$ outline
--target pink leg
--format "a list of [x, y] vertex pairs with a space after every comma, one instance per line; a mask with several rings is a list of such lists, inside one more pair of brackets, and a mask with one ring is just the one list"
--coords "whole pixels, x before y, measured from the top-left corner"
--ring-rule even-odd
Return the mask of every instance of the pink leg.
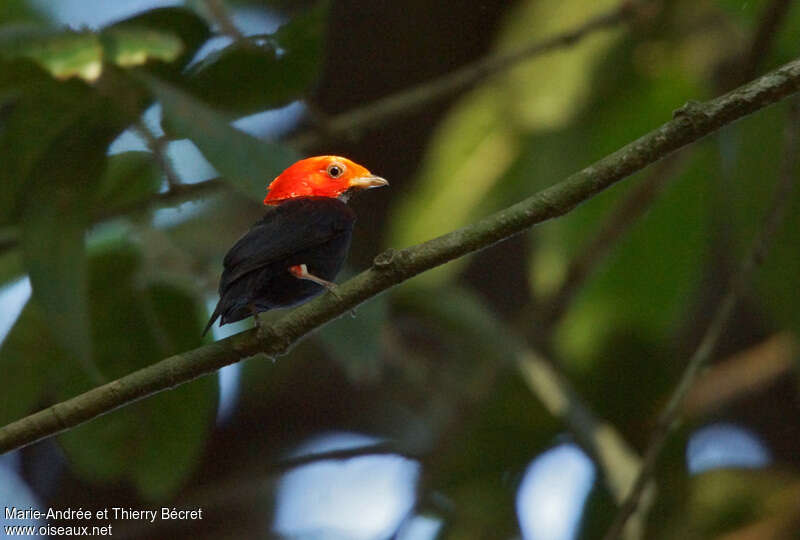
[[335, 290], [336, 288], [336, 284], [330, 281], [318, 277], [309, 273], [306, 264], [302, 264], [289, 267], [288, 270], [294, 277], [311, 281], [324, 287], [339, 299], [341, 299]]

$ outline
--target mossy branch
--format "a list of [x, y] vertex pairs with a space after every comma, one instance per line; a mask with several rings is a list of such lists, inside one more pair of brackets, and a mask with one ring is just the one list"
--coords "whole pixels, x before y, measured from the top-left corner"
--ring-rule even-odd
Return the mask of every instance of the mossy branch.
[[782, 99], [800, 90], [800, 58], [764, 76], [706, 103], [689, 103], [677, 110], [672, 120], [561, 182], [478, 222], [418, 245], [399, 250], [391, 249], [377, 256], [372, 267], [338, 287], [338, 298], [326, 294], [294, 310], [275, 322], [264, 326], [263, 339], [253, 330], [171, 357], [0, 428], [0, 454], [48, 437], [140, 399], [174, 387], [260, 352], [270, 355], [282, 355], [297, 341], [322, 325], [348, 312], [364, 301], [420, 273], [519, 233], [536, 224], [565, 214], [577, 205], [630, 175], [736, 120]]

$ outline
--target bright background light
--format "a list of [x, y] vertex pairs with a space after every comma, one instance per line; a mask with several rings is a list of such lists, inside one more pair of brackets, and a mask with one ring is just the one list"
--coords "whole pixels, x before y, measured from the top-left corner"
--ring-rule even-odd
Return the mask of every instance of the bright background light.
[[573, 444], [563, 444], [547, 451], [537, 457], [527, 468], [517, 493], [516, 506], [522, 537], [526, 540], [570, 540], [576, 538], [584, 505], [595, 479], [595, 469], [593, 464], [580, 448]]
[[[388, 538], [410, 514], [415, 504], [419, 467], [417, 462], [398, 455], [383, 454], [362, 456], [340, 460], [323, 460], [299, 467], [284, 474], [278, 486], [273, 530], [280, 534], [295, 537], [329, 539], [374, 540]], [[355, 448], [376, 443], [378, 439], [359, 434], [338, 432], [317, 437], [306, 443], [294, 455], [306, 455], [338, 449]]]
[[715, 469], [724, 468], [757, 468], [767, 466], [771, 459], [768, 449], [758, 437], [748, 429], [729, 423], [717, 423], [699, 429], [692, 435], [687, 445], [686, 454], [687, 466], [691, 474], [696, 474]]

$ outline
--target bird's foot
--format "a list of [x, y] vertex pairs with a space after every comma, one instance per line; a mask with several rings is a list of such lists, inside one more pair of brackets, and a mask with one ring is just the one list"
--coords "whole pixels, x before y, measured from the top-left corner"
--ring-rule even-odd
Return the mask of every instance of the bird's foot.
[[342, 297], [338, 294], [337, 289], [337, 285], [334, 283], [329, 283], [331, 284], [325, 286], [328, 291], [331, 294], [338, 300], [341, 301]]
[[260, 319], [259, 314], [254, 305], [249, 306], [253, 318], [254, 326], [257, 332], [257, 338], [261, 341], [265, 340], [266, 336], [262, 323]]
[[335, 297], [339, 300], [343, 300], [336, 290], [337, 286], [335, 283], [318, 277], [310, 273], [309, 272], [306, 264], [302, 264], [289, 267], [289, 271], [294, 277], [314, 282], [324, 287]]

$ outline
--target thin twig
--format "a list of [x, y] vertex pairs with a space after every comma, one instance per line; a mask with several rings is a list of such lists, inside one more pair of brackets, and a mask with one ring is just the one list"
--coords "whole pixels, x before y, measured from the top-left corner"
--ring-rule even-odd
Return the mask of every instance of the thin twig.
[[240, 31], [231, 18], [222, 0], [205, 0], [206, 7], [210, 15], [217, 24], [222, 32], [232, 38], [237, 45], [250, 48], [255, 48], [255, 45]]
[[684, 402], [683, 414], [688, 417], [697, 417], [706, 416], [745, 396], [760, 392], [779, 379], [791, 376], [798, 371], [795, 360], [800, 352], [800, 343], [792, 332], [784, 331], [772, 335], [761, 343], [737, 353], [705, 370], [703, 375], [696, 381]]
[[672, 431], [679, 422], [684, 400], [701, 370], [709, 360], [732, 314], [738, 298], [749, 281], [756, 267], [762, 260], [786, 213], [797, 174], [798, 148], [800, 141], [800, 102], [794, 101], [787, 124], [784, 151], [784, 159], [779, 181], [762, 229], [755, 239], [737, 274], [733, 277], [729, 289], [717, 310], [698, 347], [691, 357], [684, 372], [667, 405], [661, 415], [647, 445], [641, 469], [630, 493], [616, 515], [615, 519], [604, 538], [608, 540], [614, 540], [619, 537], [628, 519], [635, 511], [643, 491], [654, 471], [657, 461]]
[[190, 199], [195, 199], [206, 196], [224, 187], [227, 183], [221, 178], [218, 177], [192, 184], [182, 183], [171, 187], [168, 191], [156, 194], [147, 199], [118, 208], [99, 212], [93, 218], [92, 222], [97, 223], [118, 217], [132, 215], [151, 209], [163, 206], [175, 205]]
[[755, 77], [760, 67], [767, 55], [779, 27], [784, 20], [792, 4], [792, 0], [774, 0], [765, 8], [763, 17], [752, 39], [747, 56], [744, 60], [739, 83], [749, 80]]
[[164, 174], [171, 192], [181, 189], [179, 187], [182, 183], [174, 168], [171, 158], [167, 155], [166, 148], [168, 139], [156, 137], [144, 121], [139, 120], [134, 126], [137, 133], [144, 139], [147, 146], [153, 155], [156, 162]]

